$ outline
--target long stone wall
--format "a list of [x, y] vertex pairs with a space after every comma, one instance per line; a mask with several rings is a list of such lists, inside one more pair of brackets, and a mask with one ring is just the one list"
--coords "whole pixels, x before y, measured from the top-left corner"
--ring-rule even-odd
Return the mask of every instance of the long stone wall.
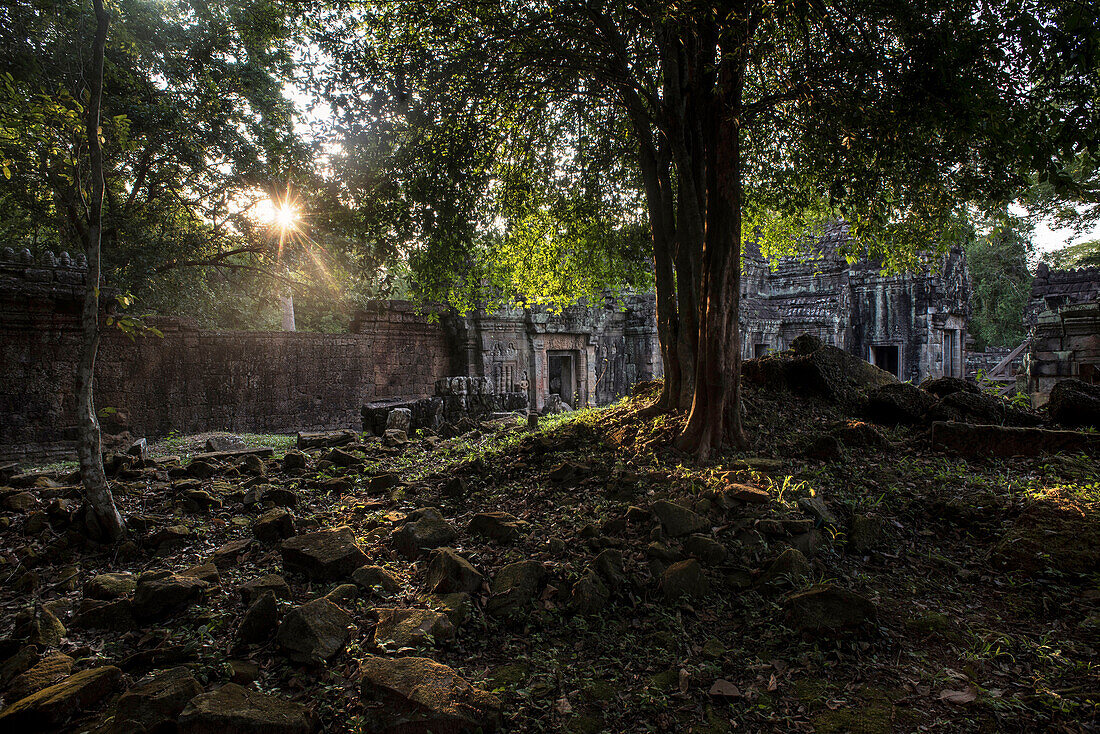
[[[195, 329], [176, 319], [160, 319], [154, 323], [165, 335], [130, 338], [115, 329], [105, 329], [96, 370], [96, 405], [111, 410], [104, 420], [104, 429], [112, 433], [127, 430], [135, 436], [162, 436], [172, 431], [187, 433], [213, 430], [271, 432], [359, 427], [362, 403], [381, 396], [400, 395], [414, 397], [432, 395], [436, 379], [453, 371], [448, 337], [439, 323], [430, 323], [408, 303], [389, 302], [364, 314], [357, 334], [336, 334], [277, 332], [209, 332]], [[0, 450], [0, 461], [71, 454], [74, 446], [74, 398], [76, 365], [79, 355], [79, 302], [83, 273], [77, 264], [0, 262]]]
[[[103, 420], [105, 433], [152, 437], [209, 431], [280, 432], [360, 427], [362, 406], [384, 398], [409, 400], [434, 395], [436, 381], [447, 376], [486, 377], [495, 392], [526, 392], [535, 408], [544, 407], [554, 387], [548, 364], [566, 355], [571, 388], [580, 405], [602, 404], [626, 393], [635, 382], [661, 375], [652, 295], [630, 297], [624, 307], [614, 303], [573, 307], [559, 314], [525, 310], [463, 317], [442, 311], [427, 315], [405, 301], [379, 302], [357, 314], [347, 334], [276, 332], [215, 332], [199, 330], [179, 319], [162, 318], [152, 322], [164, 335], [130, 338], [113, 328], [105, 328], [97, 363], [95, 393], [97, 409], [110, 409]], [[51, 255], [38, 260], [9, 250], [0, 254], [0, 461], [72, 455], [75, 444], [75, 377], [80, 341], [79, 315], [85, 269], [83, 263]]]

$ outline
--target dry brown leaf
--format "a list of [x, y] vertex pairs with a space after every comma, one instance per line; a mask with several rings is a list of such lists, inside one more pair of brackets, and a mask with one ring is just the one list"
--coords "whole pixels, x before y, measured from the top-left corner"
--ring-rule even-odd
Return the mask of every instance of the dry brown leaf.
[[689, 688], [690, 680], [690, 675], [686, 669], [680, 669], [678, 683], [680, 692], [686, 694]]
[[977, 690], [974, 686], [970, 686], [965, 690], [944, 690], [939, 695], [939, 699], [952, 704], [961, 705], [969, 704], [977, 699]]

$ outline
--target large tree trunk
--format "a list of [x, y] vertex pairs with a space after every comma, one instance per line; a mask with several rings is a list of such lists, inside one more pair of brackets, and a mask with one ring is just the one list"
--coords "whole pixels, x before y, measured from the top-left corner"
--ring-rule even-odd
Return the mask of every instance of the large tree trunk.
[[104, 194], [103, 156], [99, 136], [99, 128], [104, 58], [108, 21], [102, 0], [94, 0], [97, 23], [93, 55], [93, 67], [90, 79], [90, 94], [86, 119], [86, 130], [90, 156], [91, 194], [86, 210], [87, 226], [84, 233], [84, 243], [88, 265], [82, 314], [82, 336], [81, 353], [77, 371], [77, 396], [78, 454], [86, 504], [85, 515], [88, 533], [99, 540], [113, 541], [124, 535], [125, 525], [115, 504], [105, 476], [101, 451], [101, 434], [93, 399], [94, 370], [99, 339], [100, 242], [102, 234], [102, 210]]
[[726, 442], [742, 447], [746, 442], [740, 415], [740, 339], [739, 316], [742, 225], [741, 141], [740, 136], [744, 74], [744, 55], [728, 52], [721, 68], [717, 93], [708, 107], [703, 129], [708, 145], [706, 153], [706, 229], [703, 244], [699, 310], [700, 316], [694, 397], [687, 425], [676, 443], [677, 448], [694, 454], [701, 459], [708, 458]]
[[687, 376], [682, 380], [679, 408], [688, 409], [694, 400], [696, 365], [699, 348], [699, 330], [702, 312], [701, 306], [702, 256], [705, 235], [706, 189], [706, 165], [696, 93], [687, 102], [678, 132], [678, 203], [679, 207], [678, 248], [676, 257], [677, 279], [677, 291], [680, 307], [680, 350], [682, 369]]

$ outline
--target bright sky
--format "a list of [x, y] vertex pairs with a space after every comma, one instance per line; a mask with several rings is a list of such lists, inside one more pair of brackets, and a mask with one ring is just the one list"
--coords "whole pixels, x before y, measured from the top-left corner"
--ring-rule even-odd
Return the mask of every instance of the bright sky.
[[1034, 230], [1034, 240], [1039, 251], [1044, 253], [1059, 249], [1067, 245], [1100, 238], [1100, 222], [1092, 230], [1081, 235], [1076, 235], [1071, 228], [1051, 229], [1048, 222], [1041, 221]]

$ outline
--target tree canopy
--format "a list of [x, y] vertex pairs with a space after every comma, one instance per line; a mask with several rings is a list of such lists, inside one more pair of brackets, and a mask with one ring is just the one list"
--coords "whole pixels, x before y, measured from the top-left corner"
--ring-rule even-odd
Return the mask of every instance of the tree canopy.
[[[1033, 0], [814, 1], [502, 0], [336, 0], [302, 6], [262, 0], [215, 4], [119, 0], [106, 52], [102, 130], [105, 156], [104, 259], [115, 283], [137, 291], [142, 304], [193, 302], [196, 310], [262, 319], [256, 304], [265, 296], [308, 281], [350, 295], [410, 294], [465, 309], [514, 304], [561, 306], [609, 290], [654, 286], [667, 386], [658, 408], [692, 410], [682, 446], [701, 454], [738, 437], [739, 288], [741, 243], [751, 231], [772, 253], [795, 249], [806, 231], [840, 217], [851, 225], [853, 255], [874, 255], [889, 269], [911, 266], [925, 250], [966, 241], [968, 218], [1027, 194], [1034, 207], [1091, 212], [1100, 124], [1096, 105], [1098, 32], [1086, 4]], [[0, 159], [11, 178], [0, 184], [0, 213], [9, 243], [70, 242], [80, 232], [72, 211], [83, 195], [75, 174], [85, 154], [75, 130], [84, 105], [81, 78], [90, 30], [88, 6], [46, 1], [3, 4]], [[288, 242], [249, 217], [250, 201], [295, 200], [305, 220]], [[308, 135], [285, 91], [292, 82], [318, 105]]]
[[1046, 254], [1043, 259], [1054, 269], [1065, 269], [1087, 267], [1100, 267], [1100, 240], [1089, 240], [1072, 244]]
[[[293, 128], [293, 108], [283, 92], [295, 66], [292, 51], [295, 27], [291, 9], [283, 3], [253, 0], [221, 4], [143, 0], [123, 0], [109, 5], [112, 21], [105, 57], [102, 137], [105, 157], [104, 264], [112, 286], [131, 291], [145, 307], [186, 308], [190, 300], [215, 308], [242, 291], [241, 279], [257, 273], [284, 273], [298, 267], [294, 253], [279, 254], [275, 238], [249, 214], [250, 204], [300, 182], [310, 165], [310, 152]], [[87, 195], [79, 183], [87, 152], [79, 130], [87, 99], [86, 70], [96, 23], [89, 3], [34, 1], [0, 5], [0, 153], [6, 177], [0, 184], [0, 232], [8, 246], [71, 249], [80, 238], [78, 211]]]
[[[490, 284], [503, 293], [546, 292], [537, 266], [554, 266], [557, 241], [576, 241], [569, 226], [540, 226], [532, 239], [530, 225], [588, 209], [546, 206], [564, 190], [582, 191], [601, 207], [625, 204], [612, 220], [627, 221], [642, 208], [649, 226], [666, 383], [660, 406], [693, 409], [681, 445], [701, 454], [740, 434], [737, 392], [739, 250], [746, 226], [757, 230], [770, 248], [792, 247], [792, 233], [840, 216], [849, 222], [858, 254], [874, 254], [890, 268], [912, 264], [920, 251], [963, 241], [966, 230], [955, 226], [972, 207], [1001, 206], [1037, 180], [1057, 199], [1075, 188], [1067, 169], [1096, 147], [1085, 131], [1096, 129], [1094, 29], [1077, 7], [1041, 2], [776, 2], [504, 2], [411, 0], [403, 3], [359, 2], [333, 6], [344, 25], [322, 12], [314, 17], [314, 37], [335, 73], [318, 87], [336, 107], [346, 151], [369, 118], [385, 133], [367, 136], [397, 166], [375, 192], [394, 184], [388, 199], [429, 258], [429, 282], [443, 282], [447, 297], [457, 301], [455, 287]], [[584, 174], [593, 171], [633, 171], [614, 182], [639, 196], [593, 196]], [[566, 135], [556, 121], [573, 123]], [[552, 256], [536, 258], [539, 244]]]

